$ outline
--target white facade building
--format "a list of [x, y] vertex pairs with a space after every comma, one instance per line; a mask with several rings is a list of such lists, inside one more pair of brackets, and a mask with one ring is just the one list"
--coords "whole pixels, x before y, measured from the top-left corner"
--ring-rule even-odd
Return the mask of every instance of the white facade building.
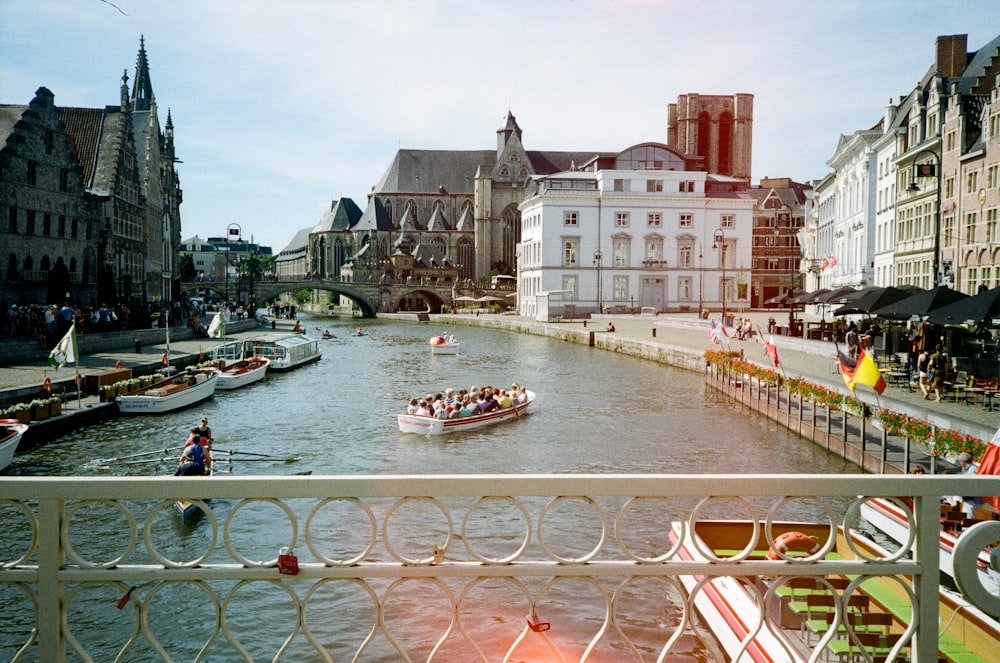
[[597, 158], [573, 171], [532, 178], [526, 198], [520, 206], [522, 228], [518, 253], [519, 314], [532, 317], [545, 314], [547, 293], [560, 293], [559, 300], [579, 312], [622, 311], [650, 307], [659, 312], [707, 309], [737, 313], [748, 305], [751, 263], [753, 198], [748, 195], [746, 181], [687, 169], [690, 158], [662, 144], [648, 143], [632, 147], [615, 156]]

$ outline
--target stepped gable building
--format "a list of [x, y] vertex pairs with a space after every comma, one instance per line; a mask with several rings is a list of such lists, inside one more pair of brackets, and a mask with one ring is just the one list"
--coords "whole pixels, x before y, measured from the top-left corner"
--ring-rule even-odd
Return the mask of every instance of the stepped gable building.
[[753, 112], [753, 94], [714, 95], [686, 94], [679, 96], [677, 102], [668, 105], [667, 145], [682, 152], [702, 159], [701, 169], [714, 174], [724, 175], [749, 181], [751, 177]]
[[68, 300], [91, 306], [115, 302], [130, 306], [139, 323], [148, 305], [173, 299], [179, 292], [176, 261], [180, 240], [180, 215], [181, 191], [175, 167], [173, 124], [168, 111], [165, 131], [161, 131], [144, 45], [141, 39], [134, 84], [130, 95], [127, 73], [122, 76], [119, 103], [101, 109], [56, 107], [53, 93], [42, 86], [28, 106], [0, 106], [0, 135], [5, 141], [0, 160], [0, 205], [4, 219], [0, 226], [4, 257], [0, 296], [8, 303], [54, 303]]
[[751, 307], [762, 308], [767, 300], [780, 296], [801, 286], [800, 265], [802, 254], [800, 235], [804, 228], [811, 185], [794, 182], [789, 178], [773, 178], [763, 177], [758, 185], [749, 188], [748, 193], [754, 200], [752, 239], [752, 272]]

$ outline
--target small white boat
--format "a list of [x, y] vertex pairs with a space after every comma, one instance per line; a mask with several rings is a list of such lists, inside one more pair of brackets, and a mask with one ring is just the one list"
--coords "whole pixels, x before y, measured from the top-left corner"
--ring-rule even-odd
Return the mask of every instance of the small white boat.
[[247, 359], [242, 359], [226, 366], [221, 370], [216, 389], [221, 390], [232, 390], [240, 388], [261, 380], [265, 377], [270, 363], [269, 359], [262, 357], [251, 357]]
[[475, 429], [517, 419], [524, 413], [535, 398], [535, 392], [526, 390], [526, 401], [509, 408], [494, 410], [486, 414], [450, 419], [441, 419], [431, 416], [414, 415], [403, 413], [398, 415], [398, 425], [401, 432], [431, 435], [437, 435]]
[[434, 337], [429, 340], [432, 355], [455, 355], [459, 354], [460, 344], [453, 334], [442, 334]]
[[269, 371], [286, 371], [319, 360], [322, 355], [318, 339], [312, 339], [302, 334], [271, 334], [243, 341], [241, 357], [262, 357], [269, 360]]
[[214, 368], [202, 368], [185, 371], [150, 386], [119, 396], [117, 400], [119, 411], [124, 414], [156, 414], [174, 411], [205, 400], [213, 396], [218, 382], [219, 370]]
[[19, 443], [29, 426], [16, 419], [0, 419], [0, 472], [11, 464]]

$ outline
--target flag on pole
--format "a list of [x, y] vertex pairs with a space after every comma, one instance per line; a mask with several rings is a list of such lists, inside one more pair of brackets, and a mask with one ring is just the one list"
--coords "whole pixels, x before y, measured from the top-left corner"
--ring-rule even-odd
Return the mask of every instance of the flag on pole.
[[824, 257], [821, 262], [821, 272], [825, 272], [830, 266], [828, 258]]
[[838, 263], [836, 256], [832, 255], [829, 258], [829, 267], [831, 268], [835, 267]]
[[225, 336], [225, 320], [222, 312], [220, 310], [213, 318], [208, 328], [207, 333], [208, 337], [213, 338], [221, 338]]
[[[1000, 428], [998, 430], [988, 444], [985, 452], [981, 460], [976, 475], [987, 475], [1000, 476]], [[989, 504], [995, 509], [1000, 510], [1000, 496], [984, 496], [980, 499]]]
[[870, 355], [862, 347], [857, 357], [853, 359], [841, 352], [838, 347], [837, 352], [841, 373], [848, 388], [854, 391], [858, 384], [868, 385], [879, 394], [883, 393], [886, 387], [886, 383], [880, 372], [877, 365]]
[[57, 370], [67, 363], [77, 362], [77, 344], [75, 332], [75, 320], [66, 334], [53, 349], [50, 353], [49, 358], [49, 363]]
[[729, 345], [729, 336], [723, 324], [716, 324], [713, 319], [710, 323], [708, 334], [709, 339], [715, 344]]
[[765, 353], [771, 360], [776, 369], [780, 365], [777, 348], [772, 334], [769, 334], [768, 340], [764, 343]]

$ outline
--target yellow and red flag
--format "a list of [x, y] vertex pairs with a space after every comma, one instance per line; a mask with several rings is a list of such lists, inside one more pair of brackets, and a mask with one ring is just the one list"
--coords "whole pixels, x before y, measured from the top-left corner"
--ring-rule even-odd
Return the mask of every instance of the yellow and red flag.
[[886, 383], [875, 361], [862, 347], [857, 357], [852, 359], [838, 349], [837, 353], [841, 372], [847, 387], [853, 391], [858, 384], [868, 385], [879, 394], [882, 394], [886, 387]]

